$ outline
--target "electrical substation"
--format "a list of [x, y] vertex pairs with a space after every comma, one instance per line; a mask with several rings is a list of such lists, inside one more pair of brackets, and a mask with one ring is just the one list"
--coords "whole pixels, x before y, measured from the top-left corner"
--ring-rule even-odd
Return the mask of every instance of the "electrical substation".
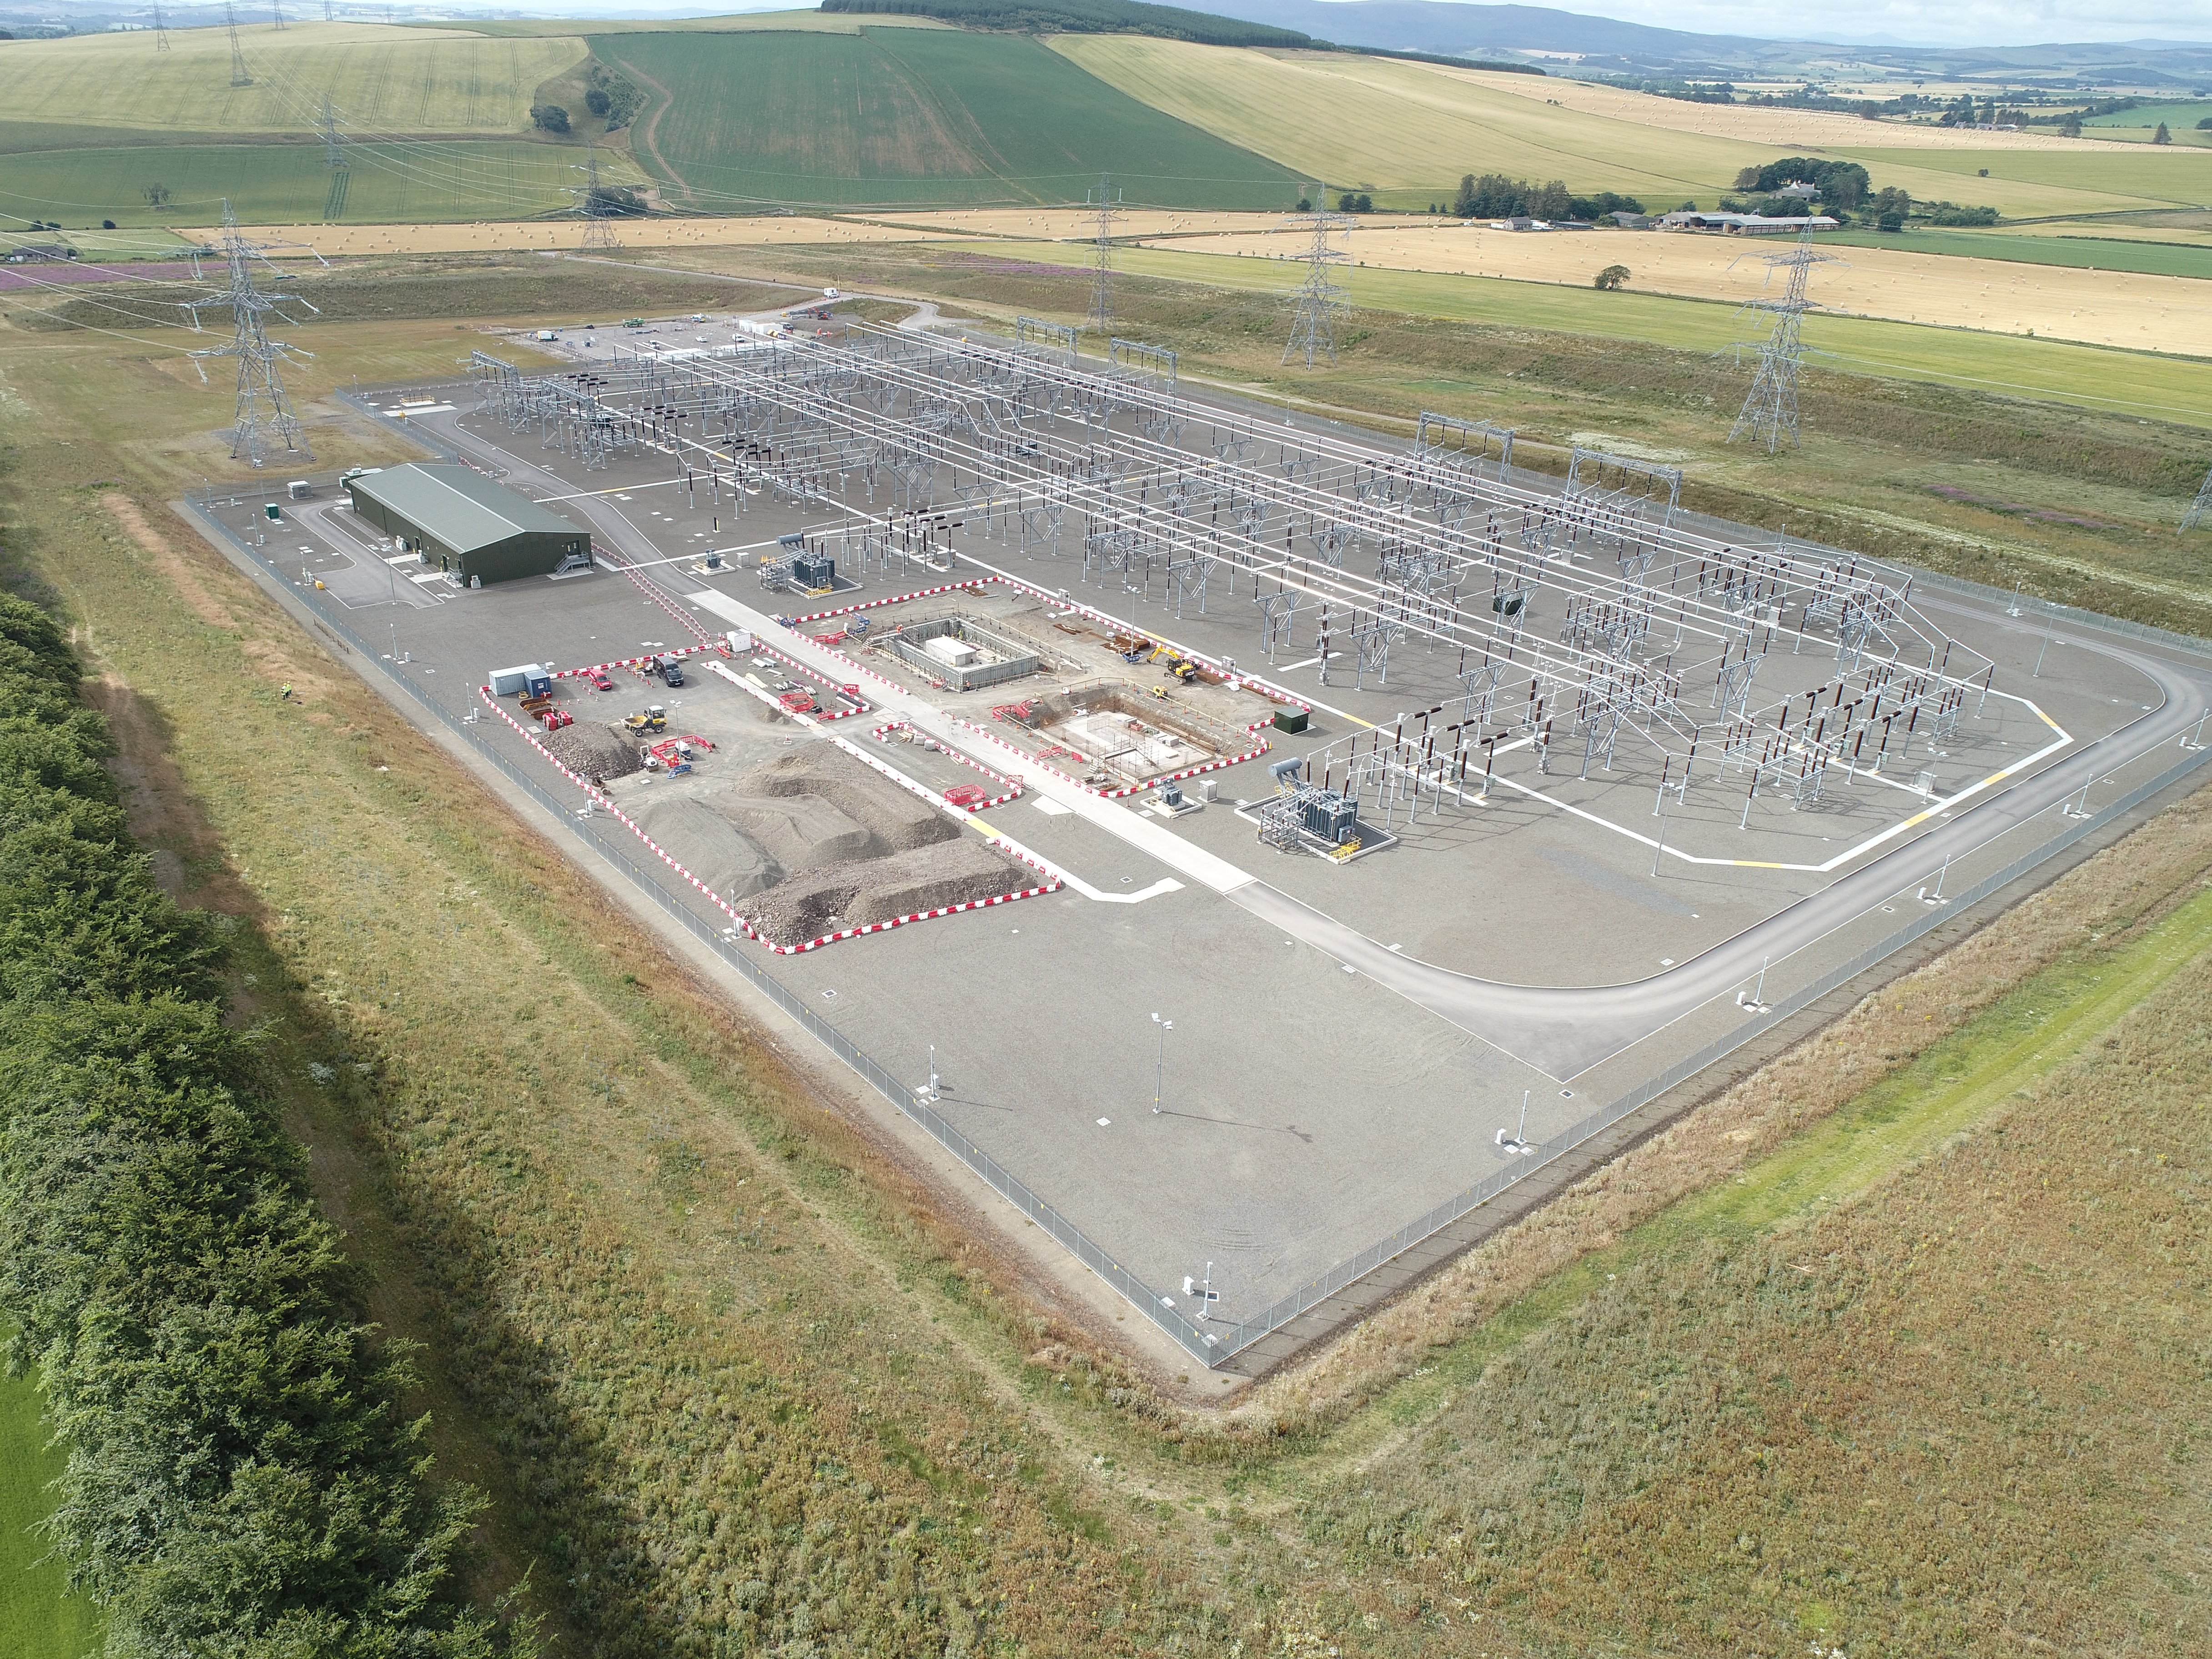
[[[2164, 642], [1689, 511], [1680, 471], [1653, 458], [1579, 447], [1535, 471], [1509, 425], [1425, 413], [1392, 439], [1246, 404], [1185, 380], [1174, 351], [1025, 318], [1005, 338], [849, 323], [794, 338], [770, 317], [559, 331], [539, 369], [490, 338], [454, 382], [364, 394], [361, 406], [589, 537], [589, 563], [471, 588], [316, 482], [303, 501], [213, 497], [204, 519], [483, 752], [484, 769], [556, 805], [578, 837], [734, 960], [939, 1144], [1206, 1364], [1254, 1364], [1308, 1310], [2021, 872], [2199, 757], [2209, 665]], [[1769, 447], [1795, 434], [1794, 384], [1771, 342], [1747, 429]], [[1326, 257], [1300, 302], [1299, 353], [1333, 350]], [[1212, 1262], [1208, 1300], [1176, 1291]]]

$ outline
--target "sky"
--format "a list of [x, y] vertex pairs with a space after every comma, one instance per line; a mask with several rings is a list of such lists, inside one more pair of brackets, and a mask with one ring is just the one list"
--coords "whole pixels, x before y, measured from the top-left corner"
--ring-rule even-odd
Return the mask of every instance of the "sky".
[[1561, 9], [1697, 33], [1850, 41], [1885, 40], [1906, 44], [2004, 46], [2156, 39], [2212, 42], [2212, 0], [1827, 0], [1814, 9], [1783, 9], [1750, 0], [1597, 0], [1597, 3], [1575, 3], [1575, 0], [1530, 0]]

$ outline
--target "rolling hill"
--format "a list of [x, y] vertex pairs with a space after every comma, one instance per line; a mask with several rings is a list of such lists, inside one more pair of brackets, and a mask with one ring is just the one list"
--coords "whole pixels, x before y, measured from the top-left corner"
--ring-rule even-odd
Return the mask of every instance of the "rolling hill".
[[[542, 84], [572, 72], [588, 55], [575, 34], [496, 39], [364, 23], [258, 23], [239, 29], [251, 82], [234, 87], [228, 33], [214, 29], [173, 30], [166, 52], [144, 32], [11, 43], [0, 52], [0, 222], [40, 220], [74, 226], [206, 224], [226, 198], [247, 222], [477, 218], [544, 213], [567, 206], [579, 156], [532, 132], [529, 111]], [[326, 97], [343, 132], [347, 179], [338, 189], [314, 129]], [[617, 152], [606, 158], [607, 175], [619, 181], [644, 182]], [[157, 185], [167, 192], [160, 206], [148, 198]]]
[[2039, 45], [2015, 47], [1867, 46], [1823, 41], [1816, 18], [1797, 15], [1790, 22], [1808, 28], [1808, 38], [1777, 40], [1692, 33], [1542, 7], [1445, 0], [1225, 0], [1221, 9], [1232, 17], [1298, 31], [1339, 44], [1467, 56], [1523, 53], [1571, 56], [1581, 71], [1662, 77], [1705, 76], [1752, 79], [1844, 70], [2015, 84], [2080, 81], [2092, 86], [2191, 88], [2212, 82], [2212, 44], [2158, 40]]
[[[1523, 77], [1339, 54], [1231, 51], [1154, 38], [1060, 36], [1053, 47], [1135, 98], [1327, 182], [1399, 192], [1401, 205], [1438, 194], [1467, 172], [1562, 179], [1579, 192], [1609, 188], [1664, 207], [1691, 198], [1710, 206], [1744, 166], [1790, 152], [1723, 133], [1748, 112]], [[2137, 210], [2212, 202], [2212, 155], [2175, 150], [2069, 148], [2056, 139], [2010, 149], [1995, 134], [1980, 148], [1961, 133], [1930, 148], [1933, 130], [1823, 118], [1837, 128], [1826, 153], [1863, 161], [1881, 185], [1904, 187], [1918, 198], [1989, 204], [2009, 218]]]
[[[1847, 155], [1918, 198], [1991, 206], [2010, 219], [2193, 209], [2212, 201], [2212, 146], [2071, 143], [2050, 135], [1977, 135], [1805, 111], [1686, 103], [1593, 82], [1309, 49], [1215, 46], [1165, 35], [975, 29], [910, 14], [805, 11], [653, 25], [438, 24], [305, 23], [241, 27], [248, 83], [235, 87], [225, 32], [178, 29], [166, 53], [143, 32], [8, 44], [0, 52], [0, 218], [79, 224], [207, 223], [222, 197], [259, 222], [494, 219], [565, 211], [587, 136], [614, 181], [659, 185], [667, 205], [702, 211], [1078, 204], [1107, 174], [1130, 204], [1276, 211], [1290, 207], [1308, 184], [1370, 191], [1388, 207], [1426, 207], [1471, 171], [1564, 181], [1579, 193], [1613, 191], [1656, 207], [1714, 203], [1745, 166], [1792, 154]], [[1066, 0], [1089, 29], [1121, 18], [1188, 34], [1212, 27], [1200, 14], [1108, 0]], [[586, 70], [625, 74], [642, 96], [634, 123], [611, 130], [585, 112]], [[1008, 18], [1030, 15], [1016, 0], [846, 0]], [[315, 130], [326, 99], [344, 137], [348, 179], [338, 189]], [[1572, 17], [1534, 8], [1443, 6], [1489, 26]], [[1341, 0], [1336, 14], [1427, 17], [1411, 0]], [[534, 127], [532, 108], [554, 102], [572, 113], [565, 135]]]
[[1298, 194], [1294, 170], [1130, 96], [1029, 36], [941, 30], [865, 30], [859, 33], [627, 34], [594, 39], [594, 52], [655, 94], [658, 106], [639, 119], [632, 143], [641, 161], [661, 175], [671, 199], [710, 211], [768, 204], [860, 205], [1078, 202], [1107, 173], [1132, 203], [1264, 210], [1288, 208]]
[[228, 36], [220, 29], [175, 29], [164, 52], [143, 33], [88, 35], [9, 44], [0, 59], [5, 127], [33, 123], [89, 125], [131, 130], [238, 135], [307, 132], [326, 94], [350, 125], [366, 132], [519, 136], [526, 131], [535, 88], [582, 60], [586, 48], [576, 34], [505, 40], [360, 23], [293, 24], [279, 32], [265, 19], [239, 30], [252, 84], [233, 87]]

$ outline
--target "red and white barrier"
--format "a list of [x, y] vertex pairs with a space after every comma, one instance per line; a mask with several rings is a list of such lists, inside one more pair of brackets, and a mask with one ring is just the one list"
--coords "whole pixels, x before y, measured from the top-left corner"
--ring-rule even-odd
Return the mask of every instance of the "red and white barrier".
[[901, 595], [872, 599], [798, 617], [773, 618], [782, 625], [796, 629], [808, 623], [885, 605], [896, 605], [960, 591], [974, 591], [995, 577], [979, 577], [968, 581], [925, 589]]
[[[1233, 689], [1249, 690], [1273, 702], [1287, 704], [1310, 714], [1312, 707], [1288, 694], [1224, 666], [1218, 660], [1176, 644], [1173, 649], [1189, 660], [1206, 665]], [[1123, 635], [1132, 632], [1131, 625], [1107, 613], [1014, 576], [995, 573], [983, 580], [999, 581], [1037, 598], [1051, 605], [1074, 611]]]
[[[843, 696], [844, 688], [842, 683], [830, 679], [817, 669], [800, 659], [765, 643], [756, 635], [753, 649], [772, 658], [793, 670]], [[811, 716], [826, 721], [846, 719], [874, 712], [863, 702], [857, 706], [830, 712], [817, 709]], [[842, 662], [849, 660], [835, 653]], [[731, 676], [741, 681], [743, 677]], [[755, 689], [746, 683], [748, 689]]]
[[958, 716], [951, 716], [955, 723], [991, 742], [997, 744], [1032, 764], [1046, 767], [1076, 787], [1102, 799], [1117, 799], [1152, 789], [1163, 784], [1214, 771], [1257, 757], [1267, 752], [1270, 745], [1263, 738], [1255, 748], [1235, 756], [1220, 757], [1205, 763], [1123, 787], [1109, 789], [1096, 787], [1044, 759], [1023, 750], [988, 729]]
[[[1024, 792], [1018, 781], [994, 771], [969, 756], [940, 744], [935, 750], [948, 758], [969, 768], [1006, 787], [1005, 792], [975, 806], [963, 810], [972, 811], [986, 811], [1018, 799]], [[890, 732], [899, 730], [914, 730], [909, 721], [901, 718], [892, 720], [873, 729], [870, 734], [880, 742], [887, 742]]]
[[601, 555], [601, 560], [621, 572], [652, 599], [682, 623], [704, 643], [712, 643], [712, 635], [688, 611], [677, 604], [672, 595], [626, 561], [615, 556]]
[[[988, 908], [1057, 890], [1060, 883], [1042, 863], [986, 834], [1000, 850], [1048, 873], [1048, 881], [1039, 885], [826, 934], [799, 944], [781, 945], [763, 935], [726, 900], [667, 853], [603, 793], [554, 757], [532, 732], [520, 724], [498, 702], [488, 685], [479, 687], [479, 697], [562, 775], [579, 787], [591, 801], [625, 825], [647, 848], [723, 912], [749, 938], [772, 952], [788, 955], [808, 951], [831, 943], [975, 908]], [[958, 813], [955, 808], [833, 735], [831, 740], [860, 759], [933, 800], [941, 809]]]
[[586, 667], [552, 671], [549, 678], [556, 679], [586, 677], [617, 667], [633, 669], [651, 659], [666, 660], [684, 659], [717, 647], [710, 642], [682, 647], [647, 652], [630, 658], [611, 660]]

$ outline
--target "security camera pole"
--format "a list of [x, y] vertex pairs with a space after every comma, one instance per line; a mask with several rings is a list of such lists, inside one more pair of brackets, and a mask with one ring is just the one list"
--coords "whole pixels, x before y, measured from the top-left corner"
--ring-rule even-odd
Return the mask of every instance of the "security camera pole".
[[1156, 1087], [1152, 1111], [1156, 1115], [1161, 1112], [1164, 1092], [1164, 1047], [1165, 1035], [1174, 1029], [1172, 1020], [1164, 1020], [1159, 1013], [1156, 1012], [1152, 1014], [1152, 1019], [1160, 1029], [1158, 1059], [1156, 1069]]

